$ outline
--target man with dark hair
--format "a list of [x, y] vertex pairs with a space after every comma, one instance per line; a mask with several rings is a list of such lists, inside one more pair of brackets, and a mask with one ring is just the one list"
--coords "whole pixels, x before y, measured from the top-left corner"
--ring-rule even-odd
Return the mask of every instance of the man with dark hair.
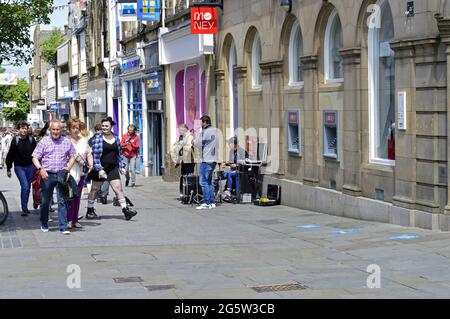
[[17, 126], [19, 134], [12, 139], [10, 148], [6, 158], [7, 172], [7, 176], [11, 179], [11, 169], [14, 163], [15, 173], [20, 183], [21, 189], [21, 200], [22, 216], [26, 217], [29, 213], [28, 207], [28, 203], [31, 187], [32, 179], [34, 171], [34, 167], [32, 161], [32, 156], [33, 152], [36, 147], [36, 142], [33, 136], [29, 134], [29, 124], [26, 122], [20, 122]]
[[212, 178], [213, 172], [217, 164], [218, 156], [218, 137], [217, 130], [211, 126], [211, 120], [209, 116], [206, 115], [201, 118], [202, 124], [202, 131], [196, 135], [194, 145], [199, 151], [201, 155], [201, 160], [199, 172], [200, 176], [200, 184], [202, 188], [204, 199], [204, 203], [196, 208], [200, 210], [205, 209], [212, 209], [216, 207], [215, 203], [214, 188], [212, 184]]
[[137, 128], [133, 123], [128, 126], [127, 132], [122, 136], [121, 143], [121, 148], [123, 153], [124, 159], [126, 166], [126, 177], [125, 186], [127, 187], [130, 182], [130, 176], [131, 178], [131, 187], [134, 187], [136, 178], [135, 171], [136, 161], [140, 148], [139, 134], [136, 134]]
[[233, 185], [233, 178], [237, 178], [238, 170], [239, 163], [243, 161], [249, 157], [248, 152], [238, 145], [238, 141], [237, 137], [233, 137], [228, 140], [230, 147], [228, 163], [226, 165], [230, 167], [230, 169], [224, 172], [224, 175], [227, 180], [227, 188], [225, 192], [225, 197], [230, 197], [233, 186], [238, 187], [238, 185]]

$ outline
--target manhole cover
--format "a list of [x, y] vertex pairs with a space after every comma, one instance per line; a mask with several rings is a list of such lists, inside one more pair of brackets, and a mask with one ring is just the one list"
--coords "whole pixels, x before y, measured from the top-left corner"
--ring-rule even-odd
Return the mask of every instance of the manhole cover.
[[250, 288], [259, 293], [270, 292], [284, 291], [303, 290], [307, 289], [307, 287], [300, 284], [285, 284], [281, 285], [261, 286], [256, 287], [252, 287]]
[[113, 278], [114, 282], [117, 283], [138, 283], [143, 282], [142, 278], [140, 277], [119, 277], [117, 278]]
[[149, 286], [145, 286], [145, 288], [149, 291], [153, 291], [166, 290], [175, 289], [175, 285], [151, 285]]

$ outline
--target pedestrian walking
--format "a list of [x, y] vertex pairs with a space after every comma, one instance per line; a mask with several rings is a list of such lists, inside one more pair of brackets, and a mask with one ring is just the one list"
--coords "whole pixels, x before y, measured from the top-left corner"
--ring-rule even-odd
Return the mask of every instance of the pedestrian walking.
[[15, 173], [20, 183], [21, 189], [21, 202], [22, 216], [26, 217], [29, 215], [28, 204], [33, 174], [35, 169], [32, 160], [32, 156], [33, 152], [36, 147], [36, 142], [33, 136], [29, 134], [29, 123], [22, 121], [17, 126], [19, 133], [11, 142], [8, 154], [6, 158], [7, 176], [11, 179], [11, 169], [14, 164]]
[[86, 219], [98, 219], [99, 217], [95, 212], [94, 205], [97, 194], [105, 179], [109, 182], [119, 202], [126, 220], [129, 220], [138, 213], [129, 208], [121, 183], [120, 174], [125, 174], [125, 165], [120, 145], [120, 138], [112, 133], [112, 128], [116, 123], [109, 117], [102, 120], [102, 132], [95, 135], [92, 144], [92, 151], [94, 164], [94, 168], [89, 176], [93, 182], [91, 190], [88, 199], [88, 207], [86, 215]]
[[196, 208], [200, 210], [205, 209], [212, 209], [216, 207], [215, 203], [214, 188], [212, 184], [212, 178], [214, 170], [217, 164], [218, 156], [218, 136], [216, 128], [212, 128], [210, 116], [205, 115], [201, 117], [202, 125], [202, 131], [196, 135], [194, 145], [196, 149], [198, 149], [201, 155], [201, 160], [199, 172], [200, 178], [200, 185], [202, 188], [204, 199], [204, 203]]
[[49, 218], [50, 202], [52, 198], [55, 187], [57, 192], [59, 229], [62, 234], [71, 234], [67, 229], [68, 196], [66, 186], [69, 172], [74, 164], [76, 159], [75, 154], [75, 149], [69, 139], [62, 136], [61, 123], [57, 120], [50, 122], [50, 136], [45, 137], [37, 146], [33, 153], [33, 163], [40, 173], [42, 190], [41, 217], [41, 230], [48, 233], [48, 222]]
[[9, 151], [10, 146], [12, 139], [12, 134], [8, 131], [7, 131], [2, 139], [2, 147], [0, 155], [0, 168], [3, 169], [3, 166], [6, 165], [6, 158]]
[[77, 196], [71, 199], [68, 212], [68, 224], [67, 228], [80, 228], [82, 227], [78, 220], [81, 198], [85, 180], [85, 174], [92, 170], [93, 166], [93, 161], [91, 149], [86, 138], [81, 135], [81, 131], [84, 125], [78, 118], [72, 118], [68, 123], [69, 138], [75, 149], [76, 155], [76, 161], [71, 170], [70, 174], [74, 179], [77, 184], [79, 197]]
[[[104, 180], [100, 190], [97, 195], [97, 202], [101, 203], [105, 205], [107, 204], [107, 198], [109, 194], [109, 185], [110, 187], [108, 180]], [[89, 140], [89, 146], [92, 148], [94, 138], [96, 134], [100, 134], [102, 131], [102, 127], [101, 123], [97, 123], [94, 127], [94, 134]], [[88, 175], [87, 179], [91, 183], [90, 185], [92, 186], [92, 182]], [[92, 189], [88, 187], [88, 193]]]
[[121, 146], [124, 159], [126, 166], [126, 173], [125, 178], [126, 176], [125, 186], [128, 187], [130, 182], [130, 176], [131, 178], [131, 187], [135, 187], [136, 176], [135, 171], [136, 161], [140, 148], [140, 142], [139, 137], [136, 133], [137, 128], [134, 124], [130, 124], [127, 129], [127, 133], [122, 136], [121, 142]]

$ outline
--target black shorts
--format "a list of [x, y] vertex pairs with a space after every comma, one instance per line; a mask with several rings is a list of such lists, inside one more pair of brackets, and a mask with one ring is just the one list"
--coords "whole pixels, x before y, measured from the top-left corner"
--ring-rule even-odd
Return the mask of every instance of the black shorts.
[[[120, 180], [120, 172], [118, 167], [115, 167], [111, 168], [105, 168], [105, 171], [107, 175], [106, 181], [110, 182], [114, 180]], [[99, 172], [94, 170], [89, 173], [89, 178], [94, 181], [101, 182], [105, 181], [105, 179], [101, 178], [99, 178]]]

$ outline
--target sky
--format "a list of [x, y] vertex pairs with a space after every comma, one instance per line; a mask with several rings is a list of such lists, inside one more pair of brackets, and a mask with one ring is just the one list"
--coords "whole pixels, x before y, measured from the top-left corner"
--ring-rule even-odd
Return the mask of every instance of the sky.
[[[56, 10], [50, 17], [52, 22], [48, 25], [41, 25], [41, 29], [48, 30], [54, 29], [52, 27], [62, 28], [67, 22], [68, 8], [62, 10]], [[33, 66], [30, 64], [18, 67], [5, 66], [6, 72], [12, 73], [16, 73], [20, 78], [25, 78], [28, 82], [29, 72], [29, 68]], [[67, 0], [54, 0], [53, 6], [67, 5], [69, 1]], [[30, 37], [33, 38], [34, 26], [30, 30]]]

